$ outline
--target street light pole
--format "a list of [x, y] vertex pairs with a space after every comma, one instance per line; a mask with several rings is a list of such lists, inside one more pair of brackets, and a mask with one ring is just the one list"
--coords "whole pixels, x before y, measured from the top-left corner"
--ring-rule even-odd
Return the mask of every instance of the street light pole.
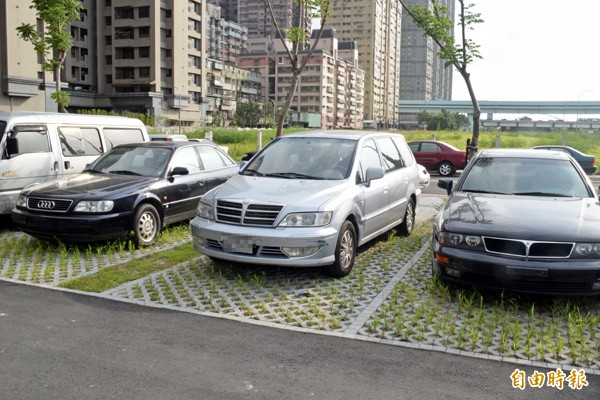
[[181, 93], [179, 89], [175, 86], [172, 87], [177, 91], [178, 96], [177, 100], [178, 98], [178, 133], [181, 134]]

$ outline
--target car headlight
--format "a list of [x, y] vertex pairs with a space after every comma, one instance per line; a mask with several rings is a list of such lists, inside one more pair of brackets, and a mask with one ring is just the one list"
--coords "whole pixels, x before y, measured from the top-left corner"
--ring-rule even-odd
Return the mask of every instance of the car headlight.
[[576, 243], [573, 251], [570, 258], [581, 258], [596, 259], [600, 258], [600, 243]]
[[197, 216], [198, 216], [205, 219], [212, 220], [214, 219], [213, 208], [209, 205], [200, 201], [197, 208]]
[[323, 226], [329, 224], [331, 220], [333, 212], [329, 211], [327, 212], [318, 212], [296, 213], [292, 213], [287, 215], [278, 226], [287, 227], [314, 227]]
[[27, 196], [20, 194], [18, 197], [16, 204], [17, 207], [22, 207], [26, 208], [27, 206]]
[[458, 233], [448, 232], [439, 232], [437, 238], [438, 242], [443, 246], [468, 249], [479, 251], [484, 251], [485, 247], [481, 236], [473, 235], [466, 235]]
[[90, 213], [100, 213], [109, 212], [113, 209], [114, 205], [114, 201], [110, 200], [102, 200], [98, 201], [82, 201], [78, 202], [73, 212]]

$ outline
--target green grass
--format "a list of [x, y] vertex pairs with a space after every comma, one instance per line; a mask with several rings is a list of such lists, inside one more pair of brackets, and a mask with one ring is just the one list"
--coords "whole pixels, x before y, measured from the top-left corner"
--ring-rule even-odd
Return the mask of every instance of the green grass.
[[175, 248], [163, 251], [143, 257], [134, 260], [126, 263], [104, 268], [90, 275], [83, 277], [69, 280], [62, 283], [58, 286], [65, 288], [99, 293], [116, 287], [124, 283], [142, 278], [148, 275], [171, 267], [178, 264], [191, 260], [199, 255], [194, 249], [191, 242]]
[[[479, 149], [496, 148], [498, 139], [501, 148], [528, 148], [539, 145], [552, 144], [565, 144], [585, 153], [593, 155], [600, 161], [600, 134], [584, 132], [559, 131], [555, 132], [531, 132], [519, 131], [515, 132], [499, 131], [480, 131]], [[258, 150], [258, 131], [262, 132], [262, 147], [275, 137], [275, 129], [246, 129], [210, 127], [205, 127], [197, 130], [186, 132], [188, 138], [204, 138], [207, 131], [213, 131], [213, 141], [220, 145], [228, 146], [230, 156], [239, 161], [243, 155], [249, 152]], [[466, 140], [471, 138], [472, 133], [468, 131], [401, 131], [408, 141], [430, 139], [435, 135], [435, 139], [443, 141], [462, 149], [466, 148]], [[289, 128], [284, 130], [284, 135], [304, 130], [300, 128]]]

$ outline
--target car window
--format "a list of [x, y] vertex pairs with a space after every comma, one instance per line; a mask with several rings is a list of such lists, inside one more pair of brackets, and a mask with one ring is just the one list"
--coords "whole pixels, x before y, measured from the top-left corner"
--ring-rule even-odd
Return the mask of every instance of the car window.
[[99, 132], [96, 128], [76, 127], [59, 127], [58, 130], [59, 137], [61, 144], [61, 149], [64, 156], [68, 157], [79, 156], [98, 155], [102, 154], [102, 146]]
[[186, 168], [189, 172], [189, 174], [197, 173], [202, 170], [197, 154], [194, 147], [190, 146], [187, 147], [179, 148], [176, 152], [171, 163], [171, 171], [176, 167], [181, 167]]
[[381, 167], [381, 161], [374, 140], [370, 139], [363, 144], [361, 151], [360, 160], [359, 178], [359, 182], [366, 182], [366, 170], [370, 167]]
[[515, 195], [526, 195], [580, 197], [590, 197], [590, 192], [583, 179], [570, 161], [564, 160], [531, 159], [517, 158], [499, 158], [483, 157], [476, 160], [463, 181], [461, 190], [472, 192], [486, 192]]
[[234, 163], [230, 160], [222, 155], [220, 151], [215, 148], [211, 146], [196, 146], [199, 153], [203, 168], [206, 170], [210, 170], [217, 169], [233, 165]]
[[407, 146], [406, 142], [399, 137], [393, 136], [393, 140], [397, 147], [399, 151], [405, 166], [410, 167], [415, 165], [416, 161], [411, 149]]
[[144, 142], [144, 137], [143, 132], [139, 129], [108, 128], [105, 128], [103, 131], [106, 143], [107, 149], [108, 151], [113, 147], [121, 144], [136, 143]]
[[420, 143], [409, 143], [408, 145], [411, 151], [414, 152], [418, 152], [419, 150]]
[[439, 152], [441, 151], [441, 147], [438, 144], [429, 142], [425, 142], [421, 144], [421, 152]]
[[34, 127], [30, 128], [26, 127], [19, 127], [13, 135], [18, 139], [19, 149], [19, 154], [50, 152], [50, 145], [48, 136], [46, 130], [39, 127]]
[[390, 137], [383, 137], [379, 138], [376, 138], [377, 145], [381, 151], [381, 153], [383, 160], [383, 165], [386, 172], [396, 170], [401, 168], [404, 166], [399, 152], [394, 143]]

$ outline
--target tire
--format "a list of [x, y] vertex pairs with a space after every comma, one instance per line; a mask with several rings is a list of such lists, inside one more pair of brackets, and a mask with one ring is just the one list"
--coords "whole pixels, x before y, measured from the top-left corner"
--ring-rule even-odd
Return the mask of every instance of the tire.
[[411, 198], [408, 202], [403, 221], [398, 227], [398, 231], [401, 235], [406, 236], [410, 235], [414, 229], [415, 221], [415, 201]]
[[354, 225], [349, 221], [345, 221], [342, 226], [338, 237], [335, 252], [335, 262], [327, 267], [327, 272], [330, 276], [337, 277], [342, 277], [349, 274], [353, 267], [356, 254], [357, 244], [356, 231]]
[[447, 161], [442, 161], [438, 166], [438, 173], [442, 176], [451, 176], [455, 173], [455, 169], [453, 164], [451, 162]]
[[162, 225], [159, 213], [153, 205], [149, 204], [142, 204], [137, 210], [134, 219], [132, 229], [134, 233], [134, 238], [137, 245], [142, 247], [149, 246], [155, 243], [161, 230], [161, 225]]

